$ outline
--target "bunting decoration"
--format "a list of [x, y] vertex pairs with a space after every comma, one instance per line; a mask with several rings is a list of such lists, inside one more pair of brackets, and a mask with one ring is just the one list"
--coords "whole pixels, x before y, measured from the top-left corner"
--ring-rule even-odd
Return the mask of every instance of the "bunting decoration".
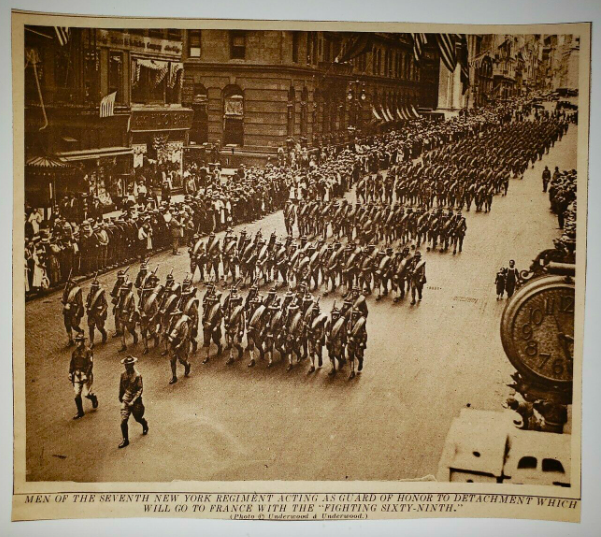
[[101, 100], [99, 113], [101, 118], [110, 117], [114, 115], [114, 106], [117, 93], [116, 91], [106, 96]]
[[461, 71], [462, 93], [465, 93], [468, 88], [470, 84], [469, 78], [468, 55], [467, 37], [463, 34], [458, 36], [457, 47], [457, 55], [458, 61], [461, 67]]
[[412, 35], [413, 39], [413, 52], [415, 60], [418, 64], [420, 62], [422, 57], [425, 44], [427, 44], [427, 37], [425, 33], [414, 33], [410, 35]]
[[456, 41], [457, 34], [436, 34], [436, 38], [441, 58], [444, 64], [451, 73], [454, 72], [457, 64]]
[[368, 32], [362, 32], [351, 41], [348, 44], [338, 57], [335, 58], [334, 63], [345, 63], [371, 50], [372, 44], [372, 34]]
[[67, 27], [54, 27], [58, 41], [61, 46], [65, 46], [68, 43], [70, 35], [70, 29]]

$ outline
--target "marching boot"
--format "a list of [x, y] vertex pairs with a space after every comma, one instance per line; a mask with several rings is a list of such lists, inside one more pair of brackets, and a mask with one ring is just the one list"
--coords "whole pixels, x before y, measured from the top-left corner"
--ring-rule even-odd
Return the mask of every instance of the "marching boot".
[[85, 397], [90, 400], [94, 409], [98, 408], [98, 400], [96, 395], [94, 394], [89, 394]]
[[143, 428], [143, 432], [142, 433], [143, 435], [147, 435], [149, 430], [149, 428], [147, 420], [143, 418], [141, 418], [140, 422]]
[[185, 371], [184, 375], [185, 377], [189, 377], [190, 372], [191, 368], [191, 365], [187, 360], [184, 364]]
[[107, 342], [108, 335], [107, 334], [106, 330], [102, 329], [100, 331], [102, 335], [102, 342], [103, 344]]
[[173, 384], [177, 382], [177, 364], [174, 360], [173, 362], [172, 360], [171, 365], [172, 376], [169, 382], [169, 384]]
[[127, 347], [124, 343], [118, 350], [118, 352], [123, 352], [127, 350]]
[[135, 346], [138, 342], [138, 336], [135, 330], [135, 328], [133, 332], [132, 331], [133, 339], [133, 343]]
[[248, 367], [254, 367], [256, 364], [254, 356], [254, 350], [249, 350], [250, 360], [248, 364]]
[[233, 347], [230, 347], [229, 352], [229, 357], [227, 361], [226, 360], [226, 365], [230, 365], [234, 363], [233, 352]]
[[121, 424], [122, 440], [118, 447], [119, 449], [127, 447], [129, 445], [128, 432], [128, 426], [127, 422], [122, 422]]
[[94, 348], [94, 330], [92, 327], [89, 331], [89, 337], [90, 343], [89, 348], [92, 349]]
[[81, 418], [85, 415], [83, 408], [83, 404], [82, 401], [81, 396], [77, 396], [76, 398], [75, 396], [75, 402], [77, 409], [77, 413], [73, 418], [73, 420], [77, 420]]

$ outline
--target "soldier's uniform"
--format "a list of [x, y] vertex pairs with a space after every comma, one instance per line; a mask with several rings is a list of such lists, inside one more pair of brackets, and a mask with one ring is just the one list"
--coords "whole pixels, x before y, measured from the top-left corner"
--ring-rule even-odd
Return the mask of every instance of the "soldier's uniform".
[[122, 331], [121, 335], [122, 345], [118, 352], [122, 352], [127, 350], [126, 339], [126, 330], [133, 336], [133, 340], [134, 346], [138, 341], [138, 337], [136, 331], [136, 325], [138, 318], [138, 311], [136, 305], [132, 282], [127, 282], [120, 288], [121, 293], [117, 307], [116, 315], [119, 319], [119, 321]]
[[83, 334], [83, 330], [79, 326], [84, 313], [82, 291], [80, 287], [74, 284], [69, 280], [66, 285], [62, 297], [64, 325], [68, 336], [68, 347], [73, 346], [73, 341], [72, 332], [74, 331], [79, 334]]
[[417, 251], [411, 261], [411, 265], [409, 268], [412, 300], [411, 305], [416, 305], [416, 293], [418, 297], [418, 300], [422, 301], [422, 296], [423, 288], [426, 282], [426, 262], [421, 257], [421, 252]]
[[345, 360], [344, 358], [346, 341], [346, 322], [339, 309], [334, 307], [331, 313], [331, 319], [326, 331], [327, 345], [328, 353], [332, 368], [328, 375], [331, 376], [335, 375], [337, 371], [343, 364]]
[[81, 334], [76, 335], [77, 347], [72, 353], [68, 377], [73, 386], [77, 410], [77, 414], [72, 419], [78, 419], [84, 416], [82, 398], [82, 394], [92, 402], [93, 409], [98, 407], [98, 401], [96, 395], [92, 392], [93, 376], [93, 355], [91, 349], [85, 345], [85, 336]]
[[348, 337], [346, 349], [351, 368], [349, 379], [355, 378], [355, 359], [358, 363], [357, 373], [361, 373], [363, 368], [364, 352], [367, 344], [366, 319], [359, 309], [354, 309], [351, 317], [348, 322], [347, 337]]
[[224, 305], [224, 324], [226, 340], [226, 344], [229, 349], [229, 357], [226, 363], [228, 366], [234, 362], [233, 350], [236, 348], [238, 352], [237, 360], [242, 357], [243, 351], [241, 343], [244, 334], [245, 316], [242, 297], [238, 295], [238, 291], [236, 287], [232, 287], [230, 295]]
[[143, 382], [142, 375], [136, 370], [134, 365], [137, 361], [137, 358], [129, 356], [120, 362], [125, 365], [126, 371], [120, 375], [119, 400], [121, 404], [121, 430], [123, 438], [121, 443], [118, 447], [123, 448], [129, 445], [128, 422], [130, 415], [133, 414], [135, 420], [143, 426], [143, 434], [146, 435], [149, 429], [147, 420], [144, 418], [145, 408], [142, 400], [143, 386]]
[[211, 284], [206, 293], [203, 299], [202, 309], [203, 341], [203, 347], [206, 348], [206, 356], [202, 363], [205, 364], [209, 362], [210, 346], [211, 340], [218, 346], [218, 350], [217, 354], [220, 355], [222, 351], [222, 345], [221, 338], [222, 336], [221, 327], [223, 316], [220, 301], [220, 296], [216, 293], [214, 284]]
[[113, 338], [121, 336], [122, 332], [122, 328], [119, 322], [119, 318], [117, 314], [117, 307], [119, 302], [119, 298], [121, 294], [120, 290], [126, 280], [126, 271], [119, 270], [117, 274], [117, 278], [111, 292], [111, 302], [113, 305], [113, 311], [115, 326], [115, 331], [112, 336]]
[[191, 366], [188, 360], [190, 340], [189, 338], [190, 326], [190, 318], [182, 313], [181, 309], [177, 308], [171, 314], [171, 320], [167, 332], [169, 355], [172, 374], [170, 384], [177, 382], [177, 363], [178, 361], [185, 367], [185, 377], [189, 376]]
[[95, 279], [92, 283], [86, 302], [86, 307], [88, 318], [88, 323], [90, 342], [90, 348], [94, 348], [94, 334], [96, 327], [102, 335], [102, 342], [106, 344], [107, 334], [104, 327], [107, 315], [108, 305], [105, 290], [100, 287], [98, 280]]

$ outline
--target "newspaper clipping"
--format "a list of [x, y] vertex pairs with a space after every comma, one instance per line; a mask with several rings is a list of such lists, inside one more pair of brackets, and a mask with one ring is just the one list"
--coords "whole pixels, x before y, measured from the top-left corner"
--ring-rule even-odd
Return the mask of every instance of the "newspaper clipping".
[[590, 44], [590, 23], [506, 26], [120, 18], [14, 12], [12, 20], [14, 111], [14, 453], [13, 520], [119, 517], [180, 517], [249, 520], [352, 520], [433, 517], [500, 517], [578, 522], [581, 496], [581, 391], [586, 249]]

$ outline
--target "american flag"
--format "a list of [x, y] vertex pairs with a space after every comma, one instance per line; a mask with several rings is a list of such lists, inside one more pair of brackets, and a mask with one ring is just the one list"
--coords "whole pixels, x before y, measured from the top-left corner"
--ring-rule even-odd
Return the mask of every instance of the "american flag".
[[110, 117], [114, 115], [114, 106], [117, 93], [116, 91], [106, 96], [101, 100], [100, 107], [100, 118]]
[[419, 63], [421, 59], [423, 53], [423, 49], [427, 41], [427, 37], [425, 33], [412, 33], [413, 41], [413, 52], [415, 60]]
[[457, 64], [456, 43], [457, 34], [436, 34], [436, 38], [438, 43], [441, 59], [449, 71], [454, 72]]
[[56, 32], [57, 38], [61, 46], [63, 46], [67, 44], [69, 40], [70, 34], [70, 29], [67, 27], [54, 27]]

